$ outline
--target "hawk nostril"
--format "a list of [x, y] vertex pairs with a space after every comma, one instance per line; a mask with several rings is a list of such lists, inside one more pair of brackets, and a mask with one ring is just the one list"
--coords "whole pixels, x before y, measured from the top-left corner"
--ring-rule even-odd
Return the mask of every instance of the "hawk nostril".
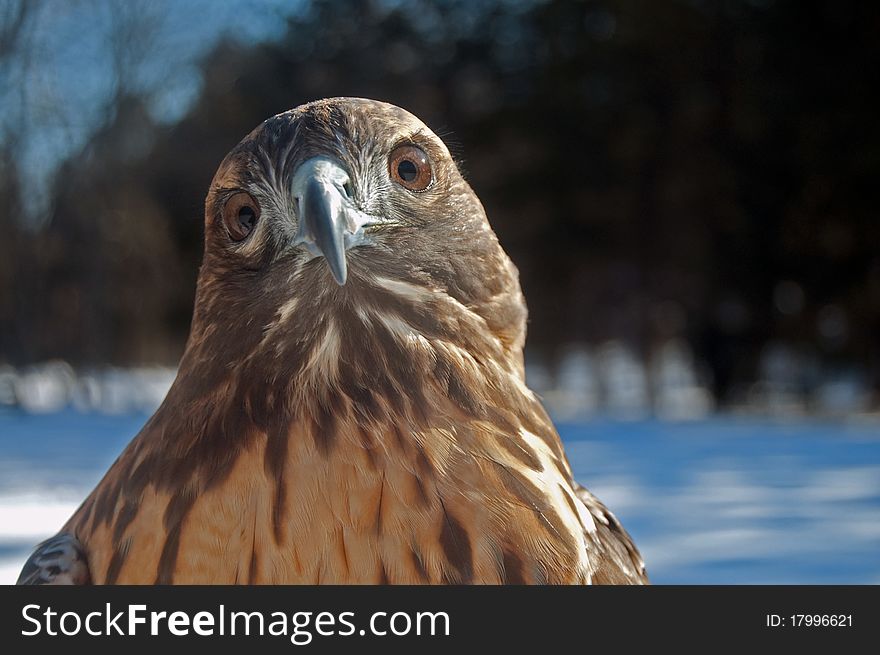
[[343, 189], [346, 195], [349, 199], [352, 199], [353, 195], [352, 187], [350, 182], [346, 182], [343, 186]]

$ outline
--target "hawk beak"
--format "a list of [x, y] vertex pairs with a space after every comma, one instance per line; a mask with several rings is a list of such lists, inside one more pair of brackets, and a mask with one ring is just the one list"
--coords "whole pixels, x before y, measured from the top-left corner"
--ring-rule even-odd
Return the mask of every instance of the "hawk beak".
[[355, 242], [361, 231], [360, 221], [356, 220], [358, 213], [349, 195], [350, 181], [348, 173], [335, 161], [322, 157], [315, 157], [301, 164], [293, 178], [292, 189], [299, 221], [299, 225], [295, 243], [302, 244], [315, 256], [323, 256], [336, 282], [341, 286], [346, 283], [347, 275], [346, 249]]

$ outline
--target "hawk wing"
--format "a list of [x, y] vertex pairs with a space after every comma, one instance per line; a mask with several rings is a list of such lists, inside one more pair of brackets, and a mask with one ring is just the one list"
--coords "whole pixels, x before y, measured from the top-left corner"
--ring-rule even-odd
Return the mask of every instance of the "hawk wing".
[[583, 503], [593, 518], [596, 526], [596, 536], [587, 535], [589, 539], [594, 541], [598, 547], [598, 552], [589, 554], [595, 568], [592, 580], [594, 584], [650, 584], [648, 579], [644, 562], [632, 539], [614, 515], [603, 503], [584, 487], [575, 482], [575, 494]]
[[74, 536], [68, 533], [61, 533], [39, 544], [24, 566], [16, 584], [21, 585], [86, 585], [92, 582], [83, 546]]

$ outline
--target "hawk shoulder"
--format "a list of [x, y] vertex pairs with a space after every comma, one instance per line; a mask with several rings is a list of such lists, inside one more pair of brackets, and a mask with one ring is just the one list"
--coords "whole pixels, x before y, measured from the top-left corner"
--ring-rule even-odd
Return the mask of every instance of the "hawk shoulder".
[[25, 564], [17, 581], [17, 585], [83, 585], [90, 584], [91, 578], [83, 545], [70, 533], [61, 533], [40, 543]]
[[596, 527], [594, 540], [599, 547], [598, 552], [591, 553], [591, 559], [595, 559], [592, 581], [595, 584], [649, 584], [644, 562], [632, 539], [615, 516], [600, 500], [584, 487], [575, 482], [575, 494], [586, 507], [593, 519]]

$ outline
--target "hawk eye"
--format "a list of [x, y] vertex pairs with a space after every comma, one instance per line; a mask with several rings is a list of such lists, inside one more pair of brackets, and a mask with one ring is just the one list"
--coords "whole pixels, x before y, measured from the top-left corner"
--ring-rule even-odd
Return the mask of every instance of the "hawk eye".
[[248, 192], [237, 192], [228, 198], [223, 209], [223, 220], [230, 236], [235, 241], [241, 241], [248, 237], [255, 227], [260, 214], [259, 204]]
[[433, 181], [433, 172], [430, 160], [423, 150], [413, 145], [401, 145], [394, 149], [389, 156], [389, 175], [395, 182], [412, 191], [422, 191], [428, 188]]

